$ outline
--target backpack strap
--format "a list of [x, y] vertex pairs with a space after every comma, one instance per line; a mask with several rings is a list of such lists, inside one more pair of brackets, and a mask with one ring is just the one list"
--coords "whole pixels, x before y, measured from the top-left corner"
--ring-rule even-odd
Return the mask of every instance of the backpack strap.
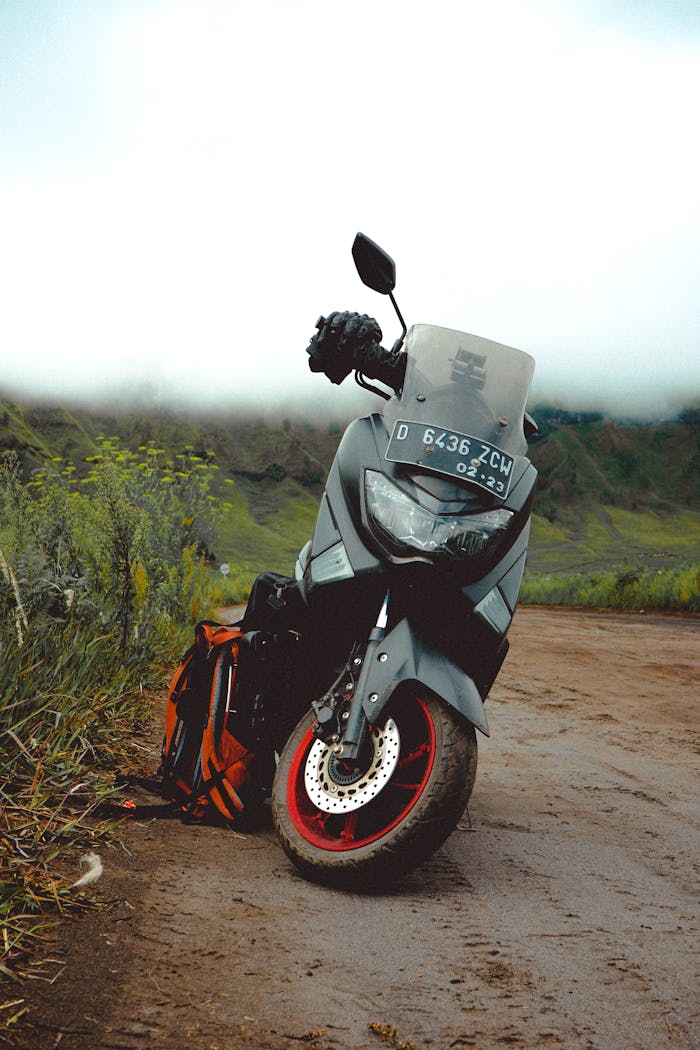
[[252, 783], [252, 767], [256, 756], [240, 743], [230, 730], [229, 725], [236, 717], [236, 672], [238, 664], [238, 640], [243, 632], [234, 628], [227, 628], [221, 632], [216, 632], [217, 639], [211, 655], [215, 657], [210, 694], [209, 714], [202, 736], [200, 760], [193, 788], [193, 796], [198, 800], [206, 796], [227, 820], [235, 820], [245, 807], [245, 788]]
[[170, 682], [167, 693], [164, 732], [161, 750], [161, 761], [159, 772], [164, 781], [169, 781], [172, 785], [186, 790], [185, 780], [180, 785], [178, 773], [187, 765], [186, 751], [194, 753], [196, 743], [188, 729], [179, 700], [188, 683], [192, 670], [192, 665], [197, 653], [196, 646], [192, 646], [184, 655]]

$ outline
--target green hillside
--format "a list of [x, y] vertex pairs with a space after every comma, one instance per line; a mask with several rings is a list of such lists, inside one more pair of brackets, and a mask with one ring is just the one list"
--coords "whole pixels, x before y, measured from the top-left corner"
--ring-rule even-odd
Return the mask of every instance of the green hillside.
[[[540, 473], [529, 560], [530, 574], [589, 573], [633, 565], [656, 569], [700, 562], [700, 411], [687, 410], [674, 422], [641, 425], [619, 424], [595, 415], [574, 413], [543, 407], [533, 410], [544, 435], [531, 446], [530, 454]], [[237, 571], [256, 572], [264, 568], [290, 572], [297, 552], [311, 533], [323, 484], [343, 428], [340, 421], [316, 427], [307, 422], [284, 420], [276, 426], [262, 421], [217, 416], [206, 417], [161, 411], [114, 414], [78, 408], [19, 405], [0, 400], [0, 449], [16, 449], [27, 473], [54, 456], [73, 463], [79, 472], [88, 470], [87, 457], [95, 453], [98, 434], [116, 435], [132, 449], [151, 440], [171, 454], [186, 448], [219, 467], [216, 495], [225, 505], [212, 551], [217, 562], [229, 562]]]
[[531, 456], [540, 474], [529, 564], [531, 572], [589, 571], [628, 562], [700, 560], [700, 417], [689, 410], [676, 422], [651, 425], [620, 425], [607, 420], [577, 423], [566, 420], [546, 424], [546, 436], [531, 447]]

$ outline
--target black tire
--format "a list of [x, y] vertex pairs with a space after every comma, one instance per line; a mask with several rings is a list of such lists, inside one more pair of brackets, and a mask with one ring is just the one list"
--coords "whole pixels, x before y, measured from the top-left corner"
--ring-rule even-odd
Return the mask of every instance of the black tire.
[[[316, 778], [316, 759], [308, 760], [313, 745], [323, 757], [318, 764], [333, 762], [330, 751], [317, 743], [311, 732], [314, 719], [310, 712], [301, 720], [284, 747], [276, 773], [272, 794], [272, 817], [282, 847], [299, 870], [310, 880], [359, 891], [377, 888], [394, 881], [434, 853], [454, 829], [471, 795], [477, 768], [477, 745], [473, 726], [439, 698], [405, 690], [388, 705], [380, 724], [372, 729], [377, 740], [374, 755], [389, 754], [392, 745], [399, 755], [386, 763], [386, 782], [369, 798], [369, 774], [356, 784], [368, 798], [349, 812], [328, 813], [323, 790], [341, 794], [347, 780], [330, 776], [328, 763], [322, 776]], [[311, 798], [304, 779], [308, 766], [317, 798], [321, 798], [322, 810]], [[381, 767], [381, 758], [367, 768]]]

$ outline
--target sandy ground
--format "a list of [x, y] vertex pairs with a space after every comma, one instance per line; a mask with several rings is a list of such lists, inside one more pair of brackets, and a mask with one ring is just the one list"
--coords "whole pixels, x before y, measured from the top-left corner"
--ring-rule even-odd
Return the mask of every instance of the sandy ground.
[[700, 732], [700, 620], [650, 616], [621, 616], [524, 609], [515, 617], [510, 655], [488, 702], [492, 738], [480, 738], [480, 767], [469, 813], [438, 855], [389, 894], [367, 897], [314, 887], [297, 876], [268, 829], [242, 837], [223, 829], [183, 826], [177, 819], [127, 823], [104, 854], [105, 872], [96, 892], [104, 906], [62, 926], [55, 954], [67, 963], [57, 981], [21, 990], [35, 1004], [17, 1045], [69, 1048], [192, 1048], [206, 1050], [381, 1047], [452, 1048], [466, 1047], [687, 1048], [700, 1046], [700, 808], [698, 804]]

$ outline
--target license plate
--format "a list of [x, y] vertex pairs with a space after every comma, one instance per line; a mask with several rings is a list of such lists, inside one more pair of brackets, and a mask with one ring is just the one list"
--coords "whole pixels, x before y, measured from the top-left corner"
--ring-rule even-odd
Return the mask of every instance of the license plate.
[[386, 452], [386, 460], [420, 466], [478, 486], [502, 498], [507, 497], [513, 473], [514, 458], [491, 444], [467, 434], [411, 421], [396, 420]]

